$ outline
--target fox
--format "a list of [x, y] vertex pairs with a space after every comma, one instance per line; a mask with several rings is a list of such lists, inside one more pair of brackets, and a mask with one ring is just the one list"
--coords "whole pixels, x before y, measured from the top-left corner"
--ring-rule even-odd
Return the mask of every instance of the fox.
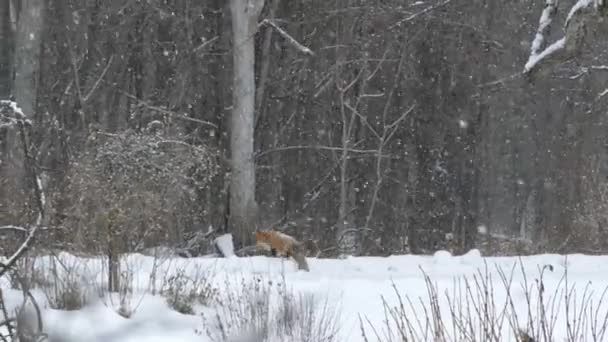
[[256, 247], [261, 250], [265, 250], [271, 252], [273, 256], [280, 256], [289, 257], [293, 256], [294, 252], [294, 248], [298, 243], [296, 239], [286, 234], [277, 231], [271, 230], [262, 230], [260, 231], [256, 231]]
[[308, 271], [308, 266], [306, 262], [307, 248], [310, 242], [303, 243], [298, 241], [291, 236], [274, 230], [258, 230], [256, 233], [256, 248], [262, 250], [270, 251], [273, 256], [276, 256], [288, 258], [292, 258], [297, 262], [299, 269], [304, 269]]

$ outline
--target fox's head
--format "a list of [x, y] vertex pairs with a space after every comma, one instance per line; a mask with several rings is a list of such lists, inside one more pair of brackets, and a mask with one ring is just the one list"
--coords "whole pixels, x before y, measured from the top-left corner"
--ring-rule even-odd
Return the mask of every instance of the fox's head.
[[271, 233], [268, 231], [256, 231], [256, 244], [258, 248], [267, 249], [271, 248], [270, 247]]
[[256, 236], [256, 240], [261, 240], [270, 239], [271, 234], [269, 231], [265, 230], [258, 230], [255, 232]]

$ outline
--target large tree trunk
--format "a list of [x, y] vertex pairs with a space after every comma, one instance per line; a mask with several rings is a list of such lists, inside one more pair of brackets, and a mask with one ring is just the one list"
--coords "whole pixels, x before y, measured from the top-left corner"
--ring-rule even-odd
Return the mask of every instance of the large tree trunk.
[[40, 56], [42, 39], [43, 21], [45, 5], [45, 0], [22, 0], [18, 16], [17, 27], [15, 58], [15, 72], [14, 89], [13, 93], [16, 99], [26, 116], [31, 117], [35, 114], [36, 98], [40, 64]]
[[11, 14], [10, 1], [2, 1], [0, 4], [0, 99], [5, 99], [9, 96], [11, 87], [12, 77], [12, 63], [13, 37], [14, 31], [11, 22]]
[[230, 197], [230, 224], [237, 247], [242, 247], [250, 244], [253, 240], [253, 232], [257, 209], [255, 198], [255, 165], [253, 157], [254, 142], [255, 104], [255, 88], [254, 69], [255, 55], [254, 36], [257, 29], [257, 20], [264, 4], [264, 0], [230, 0], [230, 6], [232, 18], [233, 42], [233, 105], [231, 123], [231, 153], [232, 163]]

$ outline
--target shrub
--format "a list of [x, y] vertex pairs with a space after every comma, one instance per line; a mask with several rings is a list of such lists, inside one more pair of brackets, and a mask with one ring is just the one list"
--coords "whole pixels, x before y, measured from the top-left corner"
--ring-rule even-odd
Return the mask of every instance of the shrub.
[[218, 290], [212, 286], [211, 278], [207, 272], [203, 272], [198, 267], [193, 277], [189, 277], [186, 273], [184, 269], [179, 269], [175, 274], [171, 275], [163, 280], [163, 284], [160, 291], [161, 295], [165, 297], [169, 306], [176, 311], [185, 314], [194, 314], [194, 309], [193, 304], [209, 305], [217, 298]]
[[85, 306], [88, 302], [89, 294], [86, 284], [82, 281], [83, 267], [78, 261], [70, 265], [65, 262], [59, 257], [55, 256], [49, 257], [50, 263], [49, 267], [45, 273], [45, 282], [37, 284], [44, 294], [51, 308], [59, 310], [78, 310]]
[[97, 133], [89, 138], [83, 152], [71, 163], [67, 173], [65, 190], [54, 199], [55, 217], [64, 228], [64, 236], [57, 236], [61, 241], [75, 244], [79, 248], [97, 252], [106, 251], [108, 243], [116, 242], [114, 248], [121, 252], [141, 251], [144, 247], [178, 243], [184, 233], [178, 228], [192, 225], [183, 221], [204, 213], [203, 195], [219, 169], [213, 153], [202, 147], [192, 145], [157, 134], [142, 134], [130, 131], [117, 134]]
[[240, 287], [234, 288], [227, 281], [225, 289], [220, 296], [220, 304], [218, 310], [209, 318], [204, 315], [206, 333], [214, 342], [239, 341], [265, 342], [276, 341], [311, 342], [335, 342], [339, 341], [338, 311], [329, 304], [326, 299], [320, 307], [320, 301], [312, 294], [295, 294], [286, 288], [284, 280], [278, 283], [257, 277], [251, 282], [247, 282], [244, 278], [241, 282]]

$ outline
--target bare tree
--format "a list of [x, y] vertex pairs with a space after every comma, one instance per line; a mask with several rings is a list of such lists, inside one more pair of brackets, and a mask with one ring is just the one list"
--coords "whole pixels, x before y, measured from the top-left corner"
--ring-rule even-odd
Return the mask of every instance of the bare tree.
[[254, 36], [258, 26], [257, 21], [264, 4], [264, 0], [231, 0], [230, 5], [233, 35], [233, 104], [231, 122], [231, 156], [232, 160], [230, 196], [230, 225], [236, 239], [241, 246], [248, 245], [253, 239], [252, 231], [254, 227], [251, 223], [255, 220], [257, 213], [257, 206], [255, 198], [255, 165], [253, 156], [254, 148], [255, 104], [255, 51]]

